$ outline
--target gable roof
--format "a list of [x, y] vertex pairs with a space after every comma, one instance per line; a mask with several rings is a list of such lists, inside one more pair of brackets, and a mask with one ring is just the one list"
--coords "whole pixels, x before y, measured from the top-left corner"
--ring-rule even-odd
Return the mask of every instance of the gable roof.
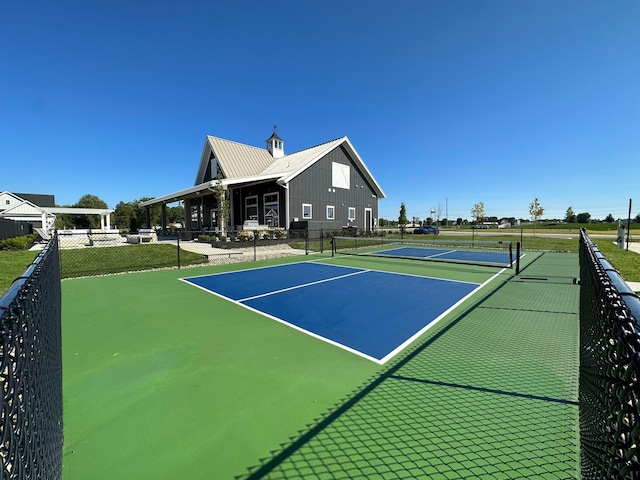
[[196, 177], [194, 185], [202, 184], [205, 180], [206, 172], [213, 152], [222, 170], [224, 178], [230, 179], [233, 178], [248, 177], [261, 174], [263, 170], [273, 163], [274, 159], [266, 149], [255, 147], [216, 137], [211, 136], [207, 136]]
[[2, 192], [2, 194], [8, 194], [17, 199], [19, 203], [12, 205], [8, 208], [0, 211], [0, 216], [6, 217], [18, 215], [40, 215], [43, 213], [43, 209], [29, 201], [21, 198], [16, 195], [9, 192]]
[[46, 194], [40, 194], [18, 193], [17, 192], [13, 194], [20, 198], [40, 207], [55, 207], [55, 199], [54, 195]]
[[160, 203], [170, 203], [190, 195], [198, 194], [203, 191], [213, 189], [217, 182], [214, 178], [206, 181], [207, 171], [210, 167], [210, 162], [217, 161], [221, 168], [223, 173], [222, 185], [227, 186], [270, 180], [275, 180], [282, 184], [286, 184], [324, 157], [334, 149], [342, 147], [353, 161], [376, 193], [377, 198], [386, 198], [384, 193], [347, 137], [342, 137], [275, 159], [266, 149], [255, 147], [216, 137], [207, 136], [204, 145], [195, 181], [194, 186], [140, 203], [142, 207]]
[[211, 136], [207, 136], [196, 178], [195, 186], [205, 183], [206, 172], [213, 154], [220, 166], [225, 180], [232, 180], [251, 177], [276, 178], [282, 183], [287, 183], [297, 176], [334, 149], [342, 145], [361, 170], [379, 198], [385, 198], [384, 193], [346, 136], [335, 139], [276, 159], [265, 149], [251, 146]]

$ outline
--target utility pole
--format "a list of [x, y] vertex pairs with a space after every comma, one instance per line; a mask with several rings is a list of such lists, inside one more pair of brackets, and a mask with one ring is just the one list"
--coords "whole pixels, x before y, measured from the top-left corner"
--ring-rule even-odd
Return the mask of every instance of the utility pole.
[[446, 199], [446, 220], [447, 218], [446, 227], [448, 228], [449, 219], [448, 210], [448, 196]]

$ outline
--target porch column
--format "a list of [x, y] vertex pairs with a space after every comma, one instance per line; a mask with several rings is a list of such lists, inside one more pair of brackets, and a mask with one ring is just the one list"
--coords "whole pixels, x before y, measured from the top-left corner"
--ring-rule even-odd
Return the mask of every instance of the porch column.
[[110, 220], [110, 213], [107, 213], [105, 217], [106, 219], [106, 229], [109, 230], [111, 229]]
[[105, 229], [105, 217], [104, 215], [100, 215], [100, 225], [101, 223], [100, 229], [103, 230]]

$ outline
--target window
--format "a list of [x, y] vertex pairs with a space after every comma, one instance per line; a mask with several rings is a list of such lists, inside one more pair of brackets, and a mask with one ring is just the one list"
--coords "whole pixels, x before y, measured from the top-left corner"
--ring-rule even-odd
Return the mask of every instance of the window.
[[265, 224], [271, 227], [279, 227], [279, 211], [278, 192], [274, 193], [270, 193], [264, 194], [264, 220]]
[[190, 204], [191, 227], [193, 229], [200, 229], [201, 225], [203, 210], [202, 205], [194, 204]]
[[258, 220], [258, 196], [245, 197], [245, 220]]
[[310, 204], [302, 204], [302, 218], [305, 219], [312, 219], [312, 205]]
[[348, 220], [350, 221], [354, 221], [356, 217], [356, 211], [355, 207], [349, 207], [348, 210]]
[[342, 164], [336, 162], [332, 162], [332, 187], [338, 188], [349, 189], [350, 187], [350, 166]]
[[335, 207], [333, 206], [329, 206], [329, 204], [326, 208], [326, 218], [329, 220], [334, 220], [335, 218]]
[[9, 205], [10, 204], [10, 200], [6, 200], [6, 205]]

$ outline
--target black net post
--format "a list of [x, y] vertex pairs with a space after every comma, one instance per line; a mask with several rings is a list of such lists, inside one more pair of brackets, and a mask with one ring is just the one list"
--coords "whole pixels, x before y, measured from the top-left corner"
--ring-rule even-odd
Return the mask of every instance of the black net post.
[[180, 249], [180, 232], [177, 232], [177, 266], [179, 270], [181, 266]]
[[[521, 243], [517, 241], [516, 248], [516, 260], [515, 258], [516, 266], [516, 274], [517, 276], [520, 272], [520, 265], [521, 247]], [[512, 248], [510, 245], [510, 256]]]
[[309, 253], [309, 230], [307, 226], [304, 231], [305, 241], [305, 255], [308, 255]]
[[331, 252], [333, 258], [335, 255], [336, 248], [335, 243], [335, 236], [332, 236], [331, 241]]
[[254, 261], [258, 260], [257, 259], [257, 244], [258, 230], [254, 231], [253, 240], [253, 245]]

